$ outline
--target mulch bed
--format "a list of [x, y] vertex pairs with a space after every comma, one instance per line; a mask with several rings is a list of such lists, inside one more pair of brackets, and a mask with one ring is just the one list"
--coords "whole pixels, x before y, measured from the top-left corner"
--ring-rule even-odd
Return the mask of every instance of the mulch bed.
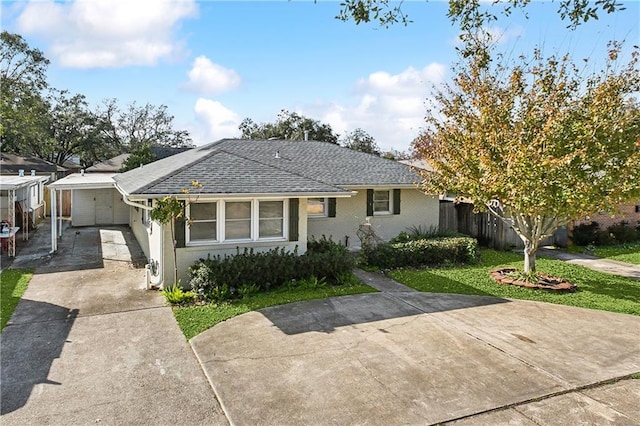
[[540, 280], [536, 283], [533, 283], [519, 280], [508, 275], [516, 271], [516, 268], [509, 268], [499, 268], [490, 272], [491, 277], [500, 284], [520, 286], [522, 287], [542, 289], [554, 291], [569, 292], [574, 292], [577, 288], [577, 286], [563, 279], [551, 276], [541, 273], [536, 273]]

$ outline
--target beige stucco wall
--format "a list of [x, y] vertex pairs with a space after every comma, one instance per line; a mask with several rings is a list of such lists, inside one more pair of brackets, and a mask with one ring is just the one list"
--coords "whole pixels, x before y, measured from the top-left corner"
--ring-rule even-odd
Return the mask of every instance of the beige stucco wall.
[[[416, 189], [401, 189], [401, 206], [399, 215], [376, 215], [371, 217], [370, 221], [377, 235], [383, 239], [388, 240], [394, 237], [411, 226], [438, 227], [439, 213], [439, 202], [437, 197], [426, 195]], [[319, 238], [323, 235], [331, 236], [334, 241], [339, 241], [344, 244], [346, 235], [348, 238], [348, 247], [352, 249], [360, 249], [360, 241], [356, 234], [359, 227], [366, 219], [366, 189], [355, 189], [358, 194], [350, 198], [338, 198], [336, 204], [336, 218], [308, 218], [308, 236]]]

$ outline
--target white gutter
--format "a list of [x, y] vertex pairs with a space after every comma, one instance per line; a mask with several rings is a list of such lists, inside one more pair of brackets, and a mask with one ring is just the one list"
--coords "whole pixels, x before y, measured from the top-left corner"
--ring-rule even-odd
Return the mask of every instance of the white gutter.
[[[138, 208], [141, 208], [145, 210], [149, 210], [150, 212], [154, 208], [145, 204], [139, 204], [135, 202], [129, 200], [128, 195], [120, 188], [118, 184], [114, 180], [114, 186], [118, 192], [122, 195], [123, 202], [128, 205], [131, 206]], [[144, 200], [146, 201], [146, 197]]]
[[307, 193], [309, 192], [299, 193], [245, 193], [223, 194], [190, 193], [188, 194], [150, 194], [146, 195], [142, 194], [137, 194], [129, 198], [133, 201], [143, 201], [153, 197], [155, 199], [167, 196], [175, 196], [179, 199], [186, 199], [195, 198], [211, 200], [218, 200], [234, 198], [236, 199], [245, 198], [258, 198], [265, 199], [272, 198], [276, 199], [289, 198], [339, 198], [349, 198], [357, 194], [357, 190], [339, 193], [327, 192]]

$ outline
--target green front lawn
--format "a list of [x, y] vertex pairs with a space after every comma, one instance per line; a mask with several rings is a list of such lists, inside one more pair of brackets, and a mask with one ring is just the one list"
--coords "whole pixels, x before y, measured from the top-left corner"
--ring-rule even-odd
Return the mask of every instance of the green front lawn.
[[296, 288], [290, 289], [282, 287], [266, 293], [257, 293], [236, 301], [229, 302], [218, 305], [213, 305], [174, 307], [173, 311], [179, 325], [187, 340], [195, 336], [209, 328], [221, 322], [241, 314], [267, 307], [300, 301], [319, 299], [337, 296], [373, 292], [377, 291], [372, 288], [363, 284], [352, 284], [354, 285], [328, 286], [317, 288]]
[[17, 305], [20, 299], [24, 293], [33, 274], [33, 270], [7, 269], [0, 274], [0, 331], [2, 331], [9, 320]]
[[[640, 242], [630, 243], [622, 245], [610, 246], [595, 246], [593, 252], [589, 253], [597, 257], [609, 259], [633, 264], [640, 265]], [[571, 253], [586, 253], [586, 247], [582, 246], [572, 245], [566, 249]]]
[[499, 266], [513, 266], [522, 269], [522, 256], [518, 254], [485, 250], [481, 253], [483, 264], [464, 267], [417, 270], [396, 270], [391, 273], [391, 278], [417, 290], [427, 292], [481, 295], [546, 302], [636, 315], [640, 315], [640, 281], [590, 270], [586, 268], [556, 260], [544, 259], [537, 259], [537, 271], [563, 278], [578, 285], [578, 290], [573, 293], [559, 293], [542, 290], [536, 290], [507, 285], [497, 284], [489, 275], [489, 271]]
[[635, 245], [617, 246], [607, 246], [595, 247], [594, 255], [598, 257], [610, 259], [633, 264], [640, 265], [640, 242]]

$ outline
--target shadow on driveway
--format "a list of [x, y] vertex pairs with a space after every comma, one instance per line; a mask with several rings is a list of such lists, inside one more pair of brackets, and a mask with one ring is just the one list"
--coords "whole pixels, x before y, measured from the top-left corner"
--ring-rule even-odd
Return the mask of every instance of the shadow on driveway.
[[54, 320], [38, 323], [33, 322], [12, 324], [3, 330], [0, 346], [1, 383], [1, 398], [0, 413], [4, 415], [14, 411], [25, 405], [36, 385], [41, 384], [60, 385], [60, 383], [49, 381], [48, 377], [51, 366], [55, 359], [59, 358], [73, 324], [78, 314], [78, 309], [69, 309], [53, 304], [22, 299], [19, 304], [18, 309], [46, 317]]
[[[287, 335], [311, 332], [331, 333], [341, 327], [361, 324], [431, 313], [484, 306], [509, 302], [510, 300], [494, 297], [463, 295], [454, 295], [438, 294], [438, 297], [429, 298], [428, 294], [411, 292], [404, 293], [373, 293], [351, 296], [296, 303], [288, 305], [286, 310], [280, 307], [266, 308], [258, 311], [263, 315], [275, 326]], [[395, 294], [401, 295], [402, 299], [397, 298]]]

